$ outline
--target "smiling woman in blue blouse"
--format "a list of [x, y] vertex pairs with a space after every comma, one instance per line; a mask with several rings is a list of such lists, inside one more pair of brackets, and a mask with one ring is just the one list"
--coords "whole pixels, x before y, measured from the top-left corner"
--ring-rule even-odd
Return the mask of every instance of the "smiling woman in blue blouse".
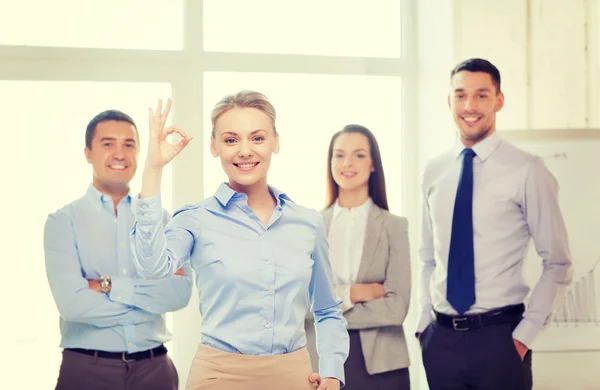
[[[163, 112], [160, 100], [156, 112], [150, 111], [150, 141], [140, 197], [136, 205], [136, 224], [132, 232], [132, 246], [136, 267], [147, 278], [167, 278], [188, 261], [194, 270], [200, 297], [200, 311], [203, 318], [201, 341], [189, 375], [187, 389], [299, 389], [335, 390], [343, 386], [345, 361], [348, 353], [348, 336], [340, 307], [341, 301], [335, 294], [323, 220], [318, 212], [296, 205], [286, 194], [267, 184], [267, 174], [272, 154], [279, 152], [279, 139], [275, 124], [275, 109], [263, 94], [251, 91], [243, 91], [220, 100], [212, 111], [211, 154], [219, 158], [229, 181], [218, 188], [215, 195], [195, 204], [181, 207], [164, 230], [161, 221], [160, 187], [163, 168], [192, 140], [183, 130], [165, 126], [171, 104], [170, 99]], [[315, 315], [320, 359], [319, 374], [312, 374], [310, 359], [305, 346], [304, 318], [310, 306]], [[176, 132], [183, 138], [178, 144], [170, 144], [165, 138]]]

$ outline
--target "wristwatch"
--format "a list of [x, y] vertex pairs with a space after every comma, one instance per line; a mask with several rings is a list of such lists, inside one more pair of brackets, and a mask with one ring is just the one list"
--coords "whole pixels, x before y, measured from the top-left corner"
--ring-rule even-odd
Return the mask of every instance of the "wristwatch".
[[111, 280], [110, 276], [101, 276], [99, 280], [100, 285], [102, 293], [108, 293], [110, 289], [111, 285]]

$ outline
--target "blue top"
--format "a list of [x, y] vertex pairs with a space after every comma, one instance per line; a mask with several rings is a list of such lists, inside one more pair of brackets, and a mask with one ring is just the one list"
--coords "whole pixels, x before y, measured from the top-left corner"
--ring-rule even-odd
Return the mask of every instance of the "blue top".
[[266, 227], [248, 205], [246, 194], [236, 192], [223, 183], [214, 196], [193, 205], [183, 207], [175, 213], [172, 221], [163, 230], [160, 194], [137, 201], [136, 220], [131, 239], [135, 262], [140, 273], [149, 278], [167, 278], [189, 260], [194, 270], [200, 297], [200, 312], [203, 318], [201, 333], [203, 344], [228, 352], [252, 355], [274, 355], [292, 352], [305, 346], [304, 320], [309, 307], [313, 309], [318, 338], [317, 348], [320, 356], [320, 376], [333, 377], [344, 383], [344, 363], [348, 354], [349, 344], [345, 321], [340, 308], [341, 300], [335, 295], [323, 220], [318, 212], [296, 205], [283, 193], [272, 187], [268, 188], [278, 203]]

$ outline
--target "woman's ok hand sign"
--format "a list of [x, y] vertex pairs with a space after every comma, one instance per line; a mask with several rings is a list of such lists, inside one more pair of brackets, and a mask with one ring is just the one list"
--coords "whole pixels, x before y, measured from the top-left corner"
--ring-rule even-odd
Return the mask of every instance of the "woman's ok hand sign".
[[[155, 113], [149, 108], [149, 141], [148, 152], [146, 161], [146, 165], [153, 168], [162, 168], [167, 164], [178, 154], [183, 150], [192, 139], [182, 130], [174, 126], [165, 127], [166, 122], [171, 108], [172, 102], [169, 98], [163, 112], [162, 109], [162, 100], [159, 100]], [[174, 133], [179, 134], [182, 138], [178, 143], [172, 144], [166, 140], [167, 136]]]

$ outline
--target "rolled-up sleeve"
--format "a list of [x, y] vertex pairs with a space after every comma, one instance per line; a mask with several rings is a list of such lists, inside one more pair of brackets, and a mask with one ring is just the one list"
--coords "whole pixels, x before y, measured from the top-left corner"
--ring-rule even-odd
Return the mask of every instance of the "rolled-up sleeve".
[[186, 226], [184, 214], [175, 215], [166, 228], [162, 225], [164, 216], [162, 207], [160, 193], [151, 197], [137, 200], [135, 208], [135, 216], [136, 220], [131, 232], [130, 241], [134, 263], [140, 275], [148, 279], [164, 279], [173, 275], [190, 257], [193, 248], [194, 240], [193, 234], [183, 226]]
[[328, 255], [328, 245], [323, 220], [318, 214], [314, 250], [312, 254], [313, 264], [313, 270], [309, 288], [309, 295], [315, 320], [317, 350], [319, 357], [319, 373], [323, 378], [330, 377], [339, 379], [342, 385], [345, 383], [344, 364], [349, 354], [349, 338], [344, 317], [340, 306], [342, 302], [337, 296], [333, 283], [332, 271]]

